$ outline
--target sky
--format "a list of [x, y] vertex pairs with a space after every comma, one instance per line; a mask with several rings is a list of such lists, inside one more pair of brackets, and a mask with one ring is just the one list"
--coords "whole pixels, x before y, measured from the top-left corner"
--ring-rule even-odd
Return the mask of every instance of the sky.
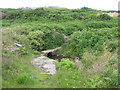
[[52, 6], [58, 6], [71, 9], [77, 9], [83, 7], [87, 7], [99, 10], [118, 10], [118, 4], [119, 0], [1, 0], [0, 3], [0, 8], [14, 8], [29, 7], [33, 8], [37, 7]]

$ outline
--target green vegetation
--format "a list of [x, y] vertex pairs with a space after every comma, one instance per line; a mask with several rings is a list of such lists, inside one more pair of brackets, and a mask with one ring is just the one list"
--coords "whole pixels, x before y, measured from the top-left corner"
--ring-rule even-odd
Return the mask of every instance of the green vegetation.
[[[40, 51], [43, 43], [44, 43], [42, 39], [43, 33], [44, 32], [38, 31], [33, 31], [35, 32], [31, 32], [28, 34], [28, 38], [30, 42], [30, 45], [33, 45], [31, 47], [36, 50], [39, 51]], [[38, 37], [39, 37], [39, 38], [38, 39]]]
[[[110, 42], [109, 41], [118, 37], [118, 36], [115, 32], [114, 34], [115, 30], [117, 33], [117, 28], [110, 28], [112, 29], [106, 28], [102, 28], [104, 29], [91, 29], [80, 31], [74, 32], [66, 42], [63, 47], [63, 50], [62, 51], [66, 50], [65, 51], [67, 52], [62, 52], [66, 55], [70, 56], [70, 55], [75, 57], [76, 56], [81, 57], [83, 53], [87, 51], [91, 51], [92, 50], [94, 52], [101, 52], [105, 51], [103, 50], [106, 44], [108, 47], [108, 49], [112, 51], [113, 50], [114, 52], [115, 48], [116, 46], [117, 48], [117, 43], [114, 43], [112, 40], [112, 43]], [[113, 43], [115, 44], [112, 44]], [[108, 44], [110, 45], [107, 45]]]
[[112, 18], [107, 14], [102, 14], [97, 17], [101, 20], [111, 20]]
[[[80, 9], [69, 9], [63, 8], [59, 9], [51, 8], [24, 9], [2, 9], [2, 13], [3, 19], [2, 21], [3, 37], [2, 36], [3, 42], [2, 54], [3, 60], [3, 74], [2, 72], [3, 77], [2, 79], [4, 88], [115, 88], [119, 87], [118, 78], [118, 38], [119, 37], [118, 30], [118, 17], [112, 17], [107, 14], [102, 14], [98, 15], [98, 13], [102, 13], [103, 11], [91, 9], [91, 8], [84, 7]], [[54, 75], [39, 74], [43, 71], [36, 70], [31, 63], [31, 59], [32, 60], [36, 57], [41, 56], [40, 51], [55, 48], [61, 46], [61, 49], [54, 53], [58, 55], [63, 55], [69, 58], [64, 58], [59, 61], [61, 62], [56, 63], [57, 69], [56, 67], [57, 73]], [[80, 59], [78, 61], [71, 59], [76, 57]], [[81, 68], [83, 69], [78, 69]]]
[[74, 62], [73, 62], [68, 59], [63, 59], [65, 58], [61, 59], [61, 61], [62, 62], [58, 63], [57, 68], [59, 70], [63, 69], [64, 71], [64, 69], [69, 70], [73, 68], [74, 66], [75, 68]]

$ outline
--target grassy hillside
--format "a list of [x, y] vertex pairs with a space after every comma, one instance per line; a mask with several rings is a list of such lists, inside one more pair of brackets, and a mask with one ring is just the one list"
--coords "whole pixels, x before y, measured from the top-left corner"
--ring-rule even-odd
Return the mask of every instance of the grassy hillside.
[[[2, 36], [3, 46], [2, 51], [3, 63], [2, 68], [3, 66], [3, 88], [48, 88], [52, 87], [55, 88], [95, 88], [117, 88], [119, 84], [118, 83], [118, 35], [119, 37], [118, 30], [118, 17], [112, 17], [106, 14], [97, 14], [103, 12], [99, 10], [90, 9], [90, 8], [84, 7], [80, 9], [52, 8], [48, 8], [26, 9], [2, 9], [2, 28], [3, 38]], [[43, 71], [38, 71], [32, 66], [31, 61], [36, 57], [41, 55], [40, 51], [55, 48], [61, 46], [61, 49], [56, 52], [56, 54], [61, 55], [68, 57], [69, 58], [64, 58], [60, 60], [61, 62], [56, 63], [57, 68], [57, 72], [54, 76], [46, 75], [42, 75], [39, 73]], [[77, 62], [72, 59], [70, 58], [76, 58], [76, 56], [80, 60]], [[19, 47], [18, 44], [22, 45], [22, 47]], [[68, 39], [64, 38], [68, 36]], [[81, 67], [81, 62], [82, 64], [82, 70]]]

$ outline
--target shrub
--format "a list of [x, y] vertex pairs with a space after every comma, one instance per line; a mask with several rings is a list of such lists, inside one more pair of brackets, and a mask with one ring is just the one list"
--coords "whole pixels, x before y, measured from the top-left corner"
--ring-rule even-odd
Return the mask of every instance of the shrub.
[[[89, 88], [89, 87], [92, 88], [103, 88], [105, 85], [106, 84], [102, 82], [104, 81], [99, 77], [101, 76], [97, 76], [90, 78], [87, 80], [86, 81], [86, 86], [84, 87]], [[104, 86], [103, 87], [103, 85], [104, 85]]]
[[91, 21], [87, 23], [86, 24], [86, 28], [110, 28], [118, 26], [116, 25], [118, 24], [110, 23], [112, 22], [107, 22], [103, 21], [105, 22], [101, 21]]
[[107, 14], [101, 14], [97, 17], [101, 20], [111, 20], [113, 18]]
[[74, 33], [72, 32], [78, 31], [82, 31], [84, 28], [84, 26], [82, 22], [77, 23], [79, 22], [75, 22], [73, 23], [67, 23], [65, 26], [64, 34], [68, 35], [68, 36], [72, 34]]
[[110, 41], [107, 48], [109, 48], [107, 49], [111, 52], [115, 51], [118, 47], [118, 41], [114, 40], [115, 41]]
[[55, 32], [51, 32], [45, 33], [43, 38], [44, 42], [43, 49], [50, 49], [55, 48], [62, 45], [64, 41], [64, 37], [61, 33], [57, 32], [53, 31]]
[[40, 51], [42, 48], [43, 43], [44, 43], [42, 39], [43, 35], [43, 32], [39, 31], [32, 31], [34, 32], [30, 32], [28, 35], [28, 38], [30, 42], [30, 46], [31, 45], [33, 49]]
[[64, 58], [60, 60], [62, 61], [61, 62], [57, 64], [57, 68], [58, 70], [61, 69], [67, 69], [65, 70], [73, 69], [75, 65], [76, 64], [68, 59]]
[[71, 16], [75, 19], [83, 20], [86, 19], [86, 14], [84, 13], [72, 13]]
[[72, 56], [80, 56], [87, 50], [85, 49], [91, 48], [95, 50], [102, 50], [102, 46], [101, 46], [103, 43], [103, 37], [95, 33], [90, 31], [85, 30], [81, 32], [76, 32], [72, 34], [70, 38], [69, 38], [64, 46], [63, 46], [66, 52], [65, 53]]
[[[69, 56], [77, 56], [79, 57], [83, 55], [83, 53], [89, 50], [90, 51], [92, 50], [94, 52], [103, 52], [104, 48], [104, 44], [108, 41], [108, 42], [111, 41], [112, 38], [116, 38], [117, 37], [116, 32], [114, 29], [102, 29], [98, 30], [94, 29], [90, 29], [88, 30], [84, 30], [80, 32], [81, 31], [74, 32], [66, 42], [63, 46], [63, 49], [60, 51], [64, 50], [66, 52], [62, 52], [66, 55]], [[113, 47], [111, 46], [110, 46], [111, 48]]]
[[118, 78], [118, 74], [119, 76], [118, 71], [118, 58], [116, 57], [117, 58], [113, 58], [106, 62], [106, 68], [103, 73], [102, 76], [103, 78], [104, 76], [103, 80], [104, 78], [104, 82], [106, 82], [107, 86], [106, 84], [107, 87], [116, 88], [119, 86], [119, 85], [118, 81], [119, 83]]

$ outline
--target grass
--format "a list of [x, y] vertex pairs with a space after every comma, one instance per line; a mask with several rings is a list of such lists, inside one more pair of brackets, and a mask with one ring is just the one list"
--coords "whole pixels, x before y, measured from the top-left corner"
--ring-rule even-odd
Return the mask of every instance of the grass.
[[[83, 82], [81, 82], [80, 77], [81, 79], [81, 74], [78, 72], [74, 70], [69, 71], [67, 70], [58, 70], [56, 75], [52, 78], [55, 78], [53, 79], [55, 83], [56, 81], [56, 86], [59, 88], [82, 88]], [[78, 82], [78, 80], [79, 80], [79, 81]]]
[[[26, 42], [26, 40], [25, 36], [19, 35], [21, 34], [17, 32], [16, 36], [14, 33], [20, 29], [15, 29], [12, 27], [10, 28], [6, 28], [3, 32], [3, 45], [2, 52], [3, 50], [2, 56], [3, 54], [3, 58], [2, 71], [3, 69], [2, 76], [3, 76], [2, 81], [2, 87], [5, 88], [43, 88], [56, 87], [50, 82], [49, 77], [51, 76], [47, 75], [39, 74], [42, 72], [37, 70], [36, 69], [31, 63], [31, 59], [32, 61], [35, 57], [40, 56], [40, 53], [37, 52], [28, 47], [28, 42]], [[18, 41], [24, 46], [20, 48], [19, 48], [15, 46], [15, 42], [19, 42]]]
[[[10, 57], [12, 58], [8, 60], [12, 60], [10, 61], [12, 62], [7, 65], [3, 65], [3, 70], [4, 68], [3, 75], [4, 76], [6, 77], [3, 77], [3, 88], [42, 88], [55, 87], [53, 86], [52, 86], [48, 80], [49, 75], [43, 75], [39, 73], [41, 72], [37, 70], [31, 65], [30, 61], [34, 58], [33, 57], [32, 55], [27, 55], [23, 57], [17, 56], [19, 57], [14, 56], [16, 57]], [[6, 67], [7, 66], [9, 67]]]
[[[82, 63], [85, 64], [83, 69], [72, 68], [70, 69], [66, 68], [62, 68], [63, 67], [67, 65], [69, 66], [69, 63], [62, 62], [62, 65], [61, 62], [56, 65], [59, 67], [58, 69], [57, 68], [57, 73], [53, 76], [52, 77], [52, 81], [57, 83], [55, 85], [59, 88], [97, 88], [116, 87], [118, 86], [117, 81], [118, 74], [117, 70], [118, 71], [116, 67], [117, 67], [117, 60], [116, 56], [117, 57], [115, 53], [114, 54], [109, 52], [105, 50], [103, 54], [104, 55], [96, 56], [90, 54], [92, 53], [85, 53], [83, 57], [87, 57], [86, 58], [82, 58], [82, 60], [85, 59], [83, 60], [87, 59], [85, 60], [87, 61]], [[92, 59], [94, 63], [93, 64], [89, 63], [87, 63], [88, 61], [86, 60], [88, 60], [92, 61]], [[86, 68], [87, 64], [89, 68]], [[60, 68], [60, 64], [61, 66], [61, 69], [59, 69]], [[91, 67], [94, 65], [94, 68]], [[112, 72], [111, 73], [111, 74], [108, 73]], [[107, 80], [108, 82], [105, 81]]]

